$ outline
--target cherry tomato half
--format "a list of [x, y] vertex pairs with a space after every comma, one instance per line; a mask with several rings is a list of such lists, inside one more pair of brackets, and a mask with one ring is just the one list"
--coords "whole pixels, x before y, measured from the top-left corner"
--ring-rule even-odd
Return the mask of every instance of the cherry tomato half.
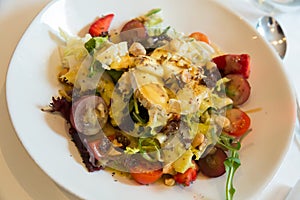
[[132, 172], [131, 175], [134, 179], [137, 182], [144, 185], [153, 183], [157, 181], [162, 175], [163, 173], [162, 169], [157, 169], [159, 170], [148, 171], [137, 173]]
[[223, 130], [230, 135], [234, 136], [239, 137], [246, 133], [249, 128], [251, 123], [251, 119], [250, 118], [246, 113], [241, 110], [237, 108], [233, 108], [226, 111], [226, 116], [229, 120], [230, 121], [230, 125], [228, 127], [224, 127], [224, 129]]
[[139, 183], [142, 184], [150, 184], [155, 182], [161, 177], [163, 173], [162, 166], [160, 162], [151, 162], [146, 160], [142, 157], [137, 156], [130, 164], [130, 173], [134, 180]]
[[177, 183], [182, 184], [185, 186], [189, 186], [190, 184], [191, 183], [196, 180], [198, 172], [199, 169], [197, 164], [195, 163], [194, 167], [192, 167], [188, 169], [183, 173], [178, 173], [174, 175], [174, 179]]
[[208, 36], [203, 33], [199, 32], [194, 32], [190, 34], [189, 37], [191, 37], [197, 40], [197, 41], [201, 41], [206, 43], [209, 44], [210, 42]]

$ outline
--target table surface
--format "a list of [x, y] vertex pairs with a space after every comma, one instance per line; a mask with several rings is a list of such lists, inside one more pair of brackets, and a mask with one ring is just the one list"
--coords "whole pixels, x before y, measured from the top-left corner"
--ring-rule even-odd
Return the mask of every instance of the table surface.
[[[19, 40], [29, 24], [37, 14], [50, 0], [0, 0], [0, 61], [0, 130], [1, 128], [0, 141], [0, 200], [9, 200], [13, 199], [24, 200], [41, 199], [45, 200], [62, 199], [62, 200], [79, 199], [59, 186], [43, 172], [31, 158], [22, 145], [17, 136], [10, 120], [6, 103], [5, 79], [10, 59]], [[281, 166], [272, 180], [260, 196], [262, 200], [283, 200], [300, 177], [300, 145], [294, 138]], [[287, 54], [283, 62], [286, 72], [295, 88], [297, 94], [300, 94], [300, 79], [297, 77], [300, 72], [297, 56], [300, 54], [300, 12], [296, 11], [278, 15], [277, 18], [282, 25], [287, 37], [289, 43]], [[230, 9], [237, 13], [251, 24], [254, 25], [257, 19], [264, 13], [245, 0], [246, 1], [228, 0], [219, 0], [222, 4], [230, 5]], [[295, 132], [300, 132], [298, 124], [296, 125]]]

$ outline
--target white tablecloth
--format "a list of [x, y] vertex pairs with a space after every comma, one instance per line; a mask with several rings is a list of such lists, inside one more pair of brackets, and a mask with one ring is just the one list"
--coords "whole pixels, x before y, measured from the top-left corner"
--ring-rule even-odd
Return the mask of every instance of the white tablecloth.
[[[1, 0], [0, 3], [0, 200], [20, 200], [27, 199], [48, 200], [79, 199], [66, 191], [51, 180], [38, 166], [29, 156], [18, 139], [9, 118], [6, 104], [5, 87], [5, 78], [10, 59], [17, 44], [23, 33], [32, 20], [36, 15], [50, 0]], [[264, 200], [283, 200], [292, 186], [295, 184], [300, 177], [300, 146], [294, 139], [289, 150], [280, 168], [268, 186], [260, 196]], [[300, 54], [300, 11], [277, 16], [287, 36], [288, 42], [288, 49], [286, 57], [284, 60], [285, 69], [293, 84], [297, 93], [300, 94], [300, 79], [298, 76], [300, 72], [299, 58]], [[218, 0], [224, 4], [229, 5], [231, 9], [240, 14], [240, 16], [254, 25], [257, 19], [263, 14], [250, 4], [245, 1], [239, 0]], [[297, 125], [295, 131], [300, 131]]]

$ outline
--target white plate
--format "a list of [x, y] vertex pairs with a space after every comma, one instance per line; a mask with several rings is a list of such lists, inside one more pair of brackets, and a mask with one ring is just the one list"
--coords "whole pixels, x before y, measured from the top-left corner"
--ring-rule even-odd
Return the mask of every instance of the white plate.
[[59, 59], [57, 48], [58, 44], [57, 36], [59, 27], [75, 35], [98, 16], [112, 12], [116, 14], [112, 26], [117, 27], [124, 22], [153, 8], [162, 8], [165, 22], [184, 32], [201, 31], [207, 33], [211, 40], [229, 53], [249, 53], [252, 58], [252, 68], [250, 80], [252, 88], [252, 93], [248, 102], [243, 106], [243, 110], [262, 108], [257, 112], [251, 113], [253, 132], [245, 139], [240, 155], [242, 165], [237, 171], [234, 181], [237, 190], [235, 199], [253, 199], [258, 196], [274, 175], [282, 161], [290, 144], [295, 116], [294, 98], [278, 57], [274, 52], [258, 35], [254, 30], [237, 16], [212, 1], [202, 0], [189, 0], [184, 2], [180, 0], [142, 0], [138, 1], [134, 0], [91, 0], [87, 1], [75, 0], [58, 0], [51, 3], [37, 16], [23, 36], [15, 52], [10, 65], [7, 77], [7, 99], [11, 118], [20, 139], [29, 153], [37, 164], [54, 180], [60, 185], [82, 198], [87, 199], [199, 199], [203, 197], [209, 199], [224, 199], [225, 176], [213, 179], [200, 178], [189, 187], [168, 187], [158, 184], [151, 186], [140, 186], [125, 178], [115, 181], [110, 172], [103, 171], [88, 173], [82, 164], [76, 149], [68, 136], [64, 120], [60, 116], [48, 114], [40, 111], [41, 107], [48, 105], [53, 95], [57, 95], [59, 84], [56, 78]]

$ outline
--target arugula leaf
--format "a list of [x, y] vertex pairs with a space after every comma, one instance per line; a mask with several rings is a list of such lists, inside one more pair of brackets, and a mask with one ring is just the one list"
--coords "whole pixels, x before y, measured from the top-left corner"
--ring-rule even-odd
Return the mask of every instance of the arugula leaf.
[[234, 175], [236, 171], [239, 167], [241, 164], [239, 157], [238, 151], [236, 150], [232, 150], [231, 152], [230, 150], [230, 155], [224, 162], [225, 167], [227, 175], [226, 186], [226, 200], [232, 200], [235, 192], [236, 191], [233, 185], [233, 181]]
[[232, 200], [236, 190], [233, 184], [233, 180], [235, 173], [240, 166], [241, 164], [238, 151], [241, 149], [241, 143], [244, 138], [250, 133], [251, 129], [249, 129], [243, 136], [239, 138], [233, 137], [227, 134], [223, 133], [219, 136], [218, 144], [229, 151], [229, 156], [224, 162], [226, 172], [227, 176], [225, 191], [226, 195], [226, 200]]

